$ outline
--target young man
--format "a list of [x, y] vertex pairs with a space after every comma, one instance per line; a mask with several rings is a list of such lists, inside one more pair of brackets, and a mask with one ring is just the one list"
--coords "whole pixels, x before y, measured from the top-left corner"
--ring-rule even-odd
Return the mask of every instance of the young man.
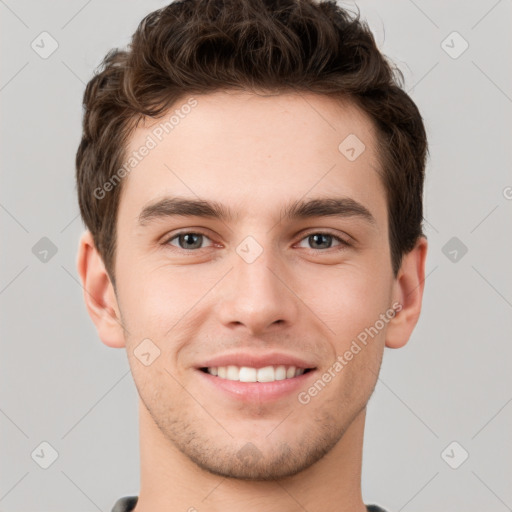
[[310, 0], [183, 0], [150, 14], [141, 22], [127, 51], [111, 51], [85, 90], [83, 136], [77, 155], [77, 183], [81, 214], [88, 229], [80, 240], [78, 264], [86, 305], [103, 343], [110, 347], [125, 348], [139, 396], [141, 484], [138, 496], [119, 498], [112, 511], [161, 512], [195, 511], [252, 512], [299, 511], [361, 512], [384, 510], [363, 502], [360, 483], [366, 407], [376, 383], [385, 347], [398, 348], [406, 344], [418, 320], [422, 299], [427, 242], [422, 233], [422, 193], [427, 142], [422, 119], [414, 103], [399, 86], [397, 75], [377, 49], [368, 27], [333, 3]]

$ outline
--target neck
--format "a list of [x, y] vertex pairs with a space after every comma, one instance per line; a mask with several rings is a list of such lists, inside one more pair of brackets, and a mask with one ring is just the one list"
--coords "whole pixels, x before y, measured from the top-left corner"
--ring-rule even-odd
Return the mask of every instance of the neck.
[[179, 451], [174, 444], [165, 438], [143, 404], [139, 400], [141, 477], [141, 486], [135, 512], [203, 512], [237, 512], [241, 510], [248, 512], [294, 512], [298, 510], [322, 510], [328, 512], [366, 512], [361, 493], [361, 474], [363, 439], [366, 408], [362, 409], [333, 449], [317, 462], [305, 470], [295, 475], [274, 481], [251, 481], [228, 478], [213, 474], [199, 467]]

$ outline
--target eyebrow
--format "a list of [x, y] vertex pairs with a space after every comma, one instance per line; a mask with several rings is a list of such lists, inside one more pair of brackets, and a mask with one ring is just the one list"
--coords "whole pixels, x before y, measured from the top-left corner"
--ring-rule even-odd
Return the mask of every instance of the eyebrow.
[[[155, 220], [178, 216], [187, 217], [191, 216], [218, 219], [225, 222], [231, 221], [237, 217], [234, 212], [219, 202], [179, 197], [166, 197], [144, 207], [139, 216], [139, 225], [144, 226]], [[376, 224], [375, 218], [366, 207], [351, 198], [345, 197], [329, 197], [292, 201], [281, 210], [281, 217], [289, 220], [319, 217], [357, 217], [371, 224]]]

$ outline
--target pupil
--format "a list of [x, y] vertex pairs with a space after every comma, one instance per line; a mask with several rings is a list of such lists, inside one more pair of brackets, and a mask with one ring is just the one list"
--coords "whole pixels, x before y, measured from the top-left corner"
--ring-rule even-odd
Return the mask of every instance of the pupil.
[[[319, 238], [323, 238], [325, 239], [330, 237], [330, 235], [315, 234], [310, 237], [314, 241], [315, 245], [317, 243]], [[329, 242], [328, 244], [327, 242], [327, 248], [331, 247], [330, 246]], [[320, 244], [321, 245], [322, 245], [321, 241]]]
[[199, 240], [202, 235], [196, 234], [186, 234], [182, 236], [185, 241], [185, 244], [189, 246], [184, 248], [190, 248], [191, 243], [194, 247], [198, 246], [199, 248], [201, 244], [196, 241], [195, 245], [194, 242], [194, 238], [198, 239]]

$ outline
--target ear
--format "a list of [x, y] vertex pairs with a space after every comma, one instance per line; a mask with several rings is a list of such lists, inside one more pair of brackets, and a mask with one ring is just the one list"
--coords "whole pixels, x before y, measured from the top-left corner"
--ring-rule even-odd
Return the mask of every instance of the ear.
[[386, 332], [386, 346], [390, 348], [401, 348], [407, 343], [415, 326], [419, 318], [421, 310], [425, 276], [425, 264], [428, 244], [426, 238], [422, 236], [411, 251], [403, 256], [402, 263], [396, 278], [393, 292], [394, 304], [394, 308], [397, 312], [393, 318], [388, 324]]
[[101, 257], [95, 246], [91, 232], [86, 230], [80, 238], [77, 261], [77, 269], [82, 283], [84, 300], [89, 314], [97, 329], [101, 341], [106, 345], [113, 348], [120, 348], [125, 346], [124, 332], [121, 322], [120, 314], [114, 289]]

